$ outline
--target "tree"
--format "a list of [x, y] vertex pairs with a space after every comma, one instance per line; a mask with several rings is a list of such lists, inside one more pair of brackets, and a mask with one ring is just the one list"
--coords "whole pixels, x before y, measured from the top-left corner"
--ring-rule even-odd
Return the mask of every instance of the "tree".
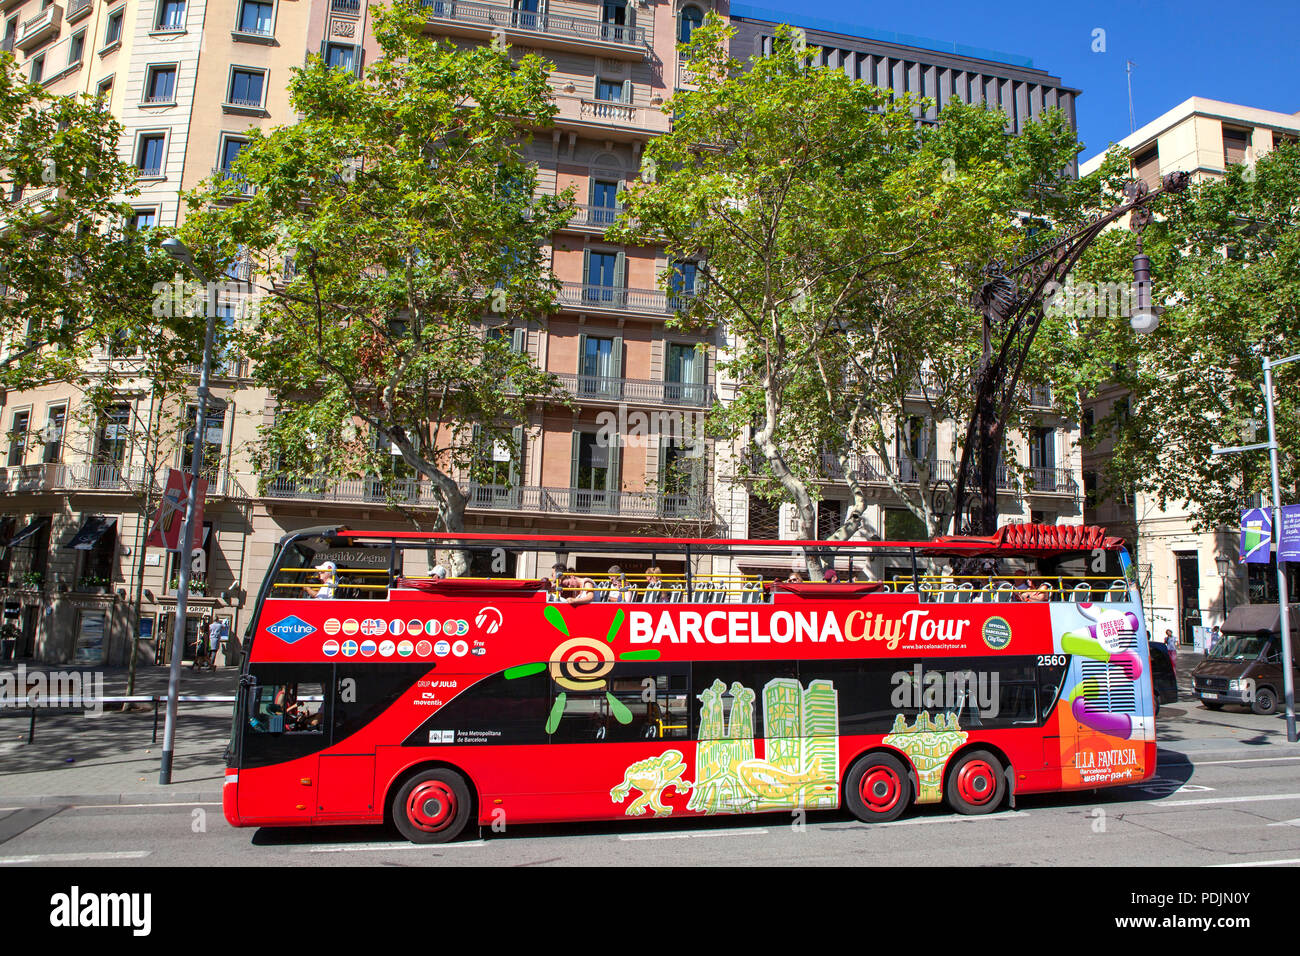
[[[1246, 496], [1262, 492], [1272, 497], [1267, 451], [1214, 457], [1211, 447], [1265, 441], [1262, 360], [1300, 352], [1300, 148], [1286, 143], [1248, 167], [1233, 165], [1222, 180], [1202, 181], [1147, 230], [1144, 245], [1152, 259], [1157, 301], [1167, 304], [1159, 328], [1130, 359], [1112, 368], [1115, 383], [1130, 390], [1127, 406], [1098, 423], [1097, 440], [1112, 437], [1115, 449], [1106, 469], [1109, 488], [1134, 488], [1153, 496], [1161, 509], [1172, 502], [1188, 504], [1201, 531], [1237, 522]], [[1273, 382], [1282, 488], [1300, 489], [1300, 371], [1295, 364], [1276, 369]], [[1085, 265], [1087, 275], [1102, 279], [1121, 276], [1134, 247], [1129, 233], [1107, 233]]]
[[[527, 398], [557, 393], [557, 383], [514, 347], [511, 335], [484, 334], [485, 324], [504, 329], [542, 320], [553, 305], [555, 285], [546, 249], [550, 234], [568, 217], [572, 196], [534, 196], [536, 173], [524, 160], [521, 143], [553, 116], [544, 61], [490, 46], [462, 49], [421, 34], [419, 14], [401, 5], [376, 15], [374, 31], [384, 56], [360, 78], [313, 58], [290, 82], [298, 123], [253, 137], [228, 176], [197, 197], [184, 231], [209, 275], [234, 260], [245, 262], [265, 294], [243, 339], [257, 382], [268, 388], [278, 407], [274, 426], [266, 431], [260, 454], [262, 469], [320, 478], [383, 473], [394, 465], [428, 479], [436, 496], [435, 522], [442, 530], [462, 530], [468, 497], [456, 474], [482, 477], [491, 463], [484, 450], [506, 441], [517, 461], [511, 426], [523, 420]], [[245, 193], [251, 198], [223, 206], [222, 199]]]
[[712, 16], [684, 49], [699, 89], [679, 93], [664, 107], [674, 115], [673, 131], [647, 145], [643, 180], [629, 188], [620, 237], [666, 241], [669, 259], [696, 260], [704, 282], [677, 320], [685, 324], [716, 324], [736, 339], [719, 368], [743, 384], [737, 400], [716, 413], [726, 434], [737, 439], [749, 428], [756, 453], [749, 464], [763, 494], [793, 502], [805, 534], [815, 527], [817, 479], [830, 469], [847, 486], [851, 504], [832, 539], [848, 538], [863, 528], [869, 481], [883, 479], [932, 532], [939, 529], [941, 516], [934, 507], [936, 430], [910, 427], [918, 391], [932, 421], [964, 418], [970, 408], [972, 376], [979, 353], [979, 318], [969, 300], [983, 263], [1031, 246], [1019, 224], [1024, 216], [1067, 218], [1079, 198], [1062, 175], [1078, 148], [1073, 132], [1058, 112], [1008, 138], [1004, 114], [954, 103], [944, 110], [938, 128], [917, 124], [921, 104], [847, 77], [842, 71], [816, 67], [789, 29], [781, 30], [772, 54], [743, 64], [728, 56], [729, 28]]
[[[88, 383], [91, 359], [107, 345], [124, 355], [168, 335], [192, 342], [183, 317], [154, 314], [155, 286], [172, 278], [172, 265], [159, 248], [162, 234], [138, 229], [129, 199], [136, 194], [136, 169], [119, 156], [118, 144], [124, 130], [95, 97], [54, 96], [23, 78], [11, 54], [0, 54], [0, 169], [4, 169], [0, 209], [0, 388], [24, 389], [55, 381]], [[99, 368], [99, 379], [112, 370]]]

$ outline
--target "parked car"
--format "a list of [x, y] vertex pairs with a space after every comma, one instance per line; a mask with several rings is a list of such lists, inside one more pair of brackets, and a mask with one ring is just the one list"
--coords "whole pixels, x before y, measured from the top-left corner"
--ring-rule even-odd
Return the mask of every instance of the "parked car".
[[1149, 658], [1151, 663], [1154, 709], [1158, 716], [1160, 704], [1177, 703], [1178, 691], [1175, 671], [1167, 646], [1161, 642], [1149, 641]]
[[[1193, 689], [1207, 709], [1219, 710], [1226, 704], [1249, 705], [1255, 714], [1267, 715], [1275, 712], [1283, 692], [1283, 667], [1278, 604], [1268, 605], [1243, 605], [1230, 612], [1221, 637], [1192, 672]], [[1300, 605], [1293, 604], [1289, 608], [1292, 639], [1300, 639]], [[1292, 659], [1293, 679], [1300, 678], [1300, 670]]]

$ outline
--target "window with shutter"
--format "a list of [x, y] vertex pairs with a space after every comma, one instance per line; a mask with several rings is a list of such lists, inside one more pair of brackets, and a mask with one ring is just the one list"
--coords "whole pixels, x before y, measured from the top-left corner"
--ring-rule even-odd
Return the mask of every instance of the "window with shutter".
[[1222, 131], [1225, 167], [1234, 164], [1244, 164], [1247, 159], [1247, 154], [1251, 141], [1251, 130], [1232, 128], [1225, 126]]
[[1133, 155], [1132, 159], [1135, 175], [1153, 189], [1159, 186], [1160, 173], [1158, 144], [1152, 144], [1149, 148]]

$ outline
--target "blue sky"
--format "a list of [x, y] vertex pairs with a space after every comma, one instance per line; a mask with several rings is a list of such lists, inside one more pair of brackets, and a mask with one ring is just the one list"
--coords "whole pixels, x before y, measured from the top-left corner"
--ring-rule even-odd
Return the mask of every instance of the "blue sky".
[[[733, 13], [777, 19], [885, 39], [891, 33], [930, 39], [941, 49], [956, 43], [1005, 54], [1010, 63], [1027, 59], [1082, 92], [1076, 106], [1084, 160], [1130, 133], [1125, 61], [1134, 60], [1133, 87], [1134, 114], [1138, 128], [1190, 97], [1199, 96], [1292, 114], [1300, 110], [1300, 84], [1295, 67], [1300, 36], [1300, 0], [1247, 0], [1235, 3], [1205, 0], [1125, 0], [1061, 2], [1057, 0], [1002, 0], [998, 2], [935, 0], [883, 3], [825, 0], [756, 0], [751, 4], [735, 3]], [[1094, 30], [1104, 30], [1105, 52], [1093, 52]]]

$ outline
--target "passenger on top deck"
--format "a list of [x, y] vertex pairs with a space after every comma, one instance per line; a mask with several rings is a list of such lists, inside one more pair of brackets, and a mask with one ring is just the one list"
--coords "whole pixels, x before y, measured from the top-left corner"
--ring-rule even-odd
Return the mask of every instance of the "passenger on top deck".
[[582, 577], [568, 570], [565, 565], [558, 563], [552, 567], [553, 574], [551, 584], [555, 601], [575, 606], [591, 603], [595, 598], [595, 584], [591, 579]]

